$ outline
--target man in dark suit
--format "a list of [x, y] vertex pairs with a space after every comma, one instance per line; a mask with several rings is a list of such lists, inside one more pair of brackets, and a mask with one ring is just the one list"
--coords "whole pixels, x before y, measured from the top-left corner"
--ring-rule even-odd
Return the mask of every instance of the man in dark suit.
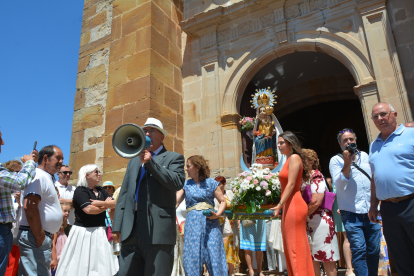
[[119, 238], [122, 243], [120, 255], [120, 264], [119, 275], [146, 275], [166, 276], [171, 275], [174, 259], [174, 248], [176, 237], [175, 212], [176, 198], [176, 191], [183, 189], [185, 178], [184, 165], [185, 161], [183, 155], [165, 150], [162, 142], [167, 134], [159, 120], [149, 117], [143, 127], [145, 134], [151, 138], [151, 146], [137, 157], [130, 160], [127, 169], [117, 203], [112, 229], [115, 243]]

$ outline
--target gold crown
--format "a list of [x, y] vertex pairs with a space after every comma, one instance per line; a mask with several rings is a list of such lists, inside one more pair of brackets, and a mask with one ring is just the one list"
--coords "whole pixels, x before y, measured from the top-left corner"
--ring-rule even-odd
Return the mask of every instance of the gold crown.
[[272, 106], [266, 106], [265, 111], [267, 115], [272, 115], [274, 110]]
[[252, 101], [251, 99], [252, 106], [250, 107], [257, 109], [261, 107], [274, 106], [272, 105], [276, 104], [275, 98], [278, 96], [274, 95], [275, 91], [276, 90], [271, 91], [269, 86], [267, 89], [256, 89], [256, 93], [251, 95], [252, 97]]
[[257, 102], [260, 105], [269, 105], [270, 98], [269, 96], [265, 94], [262, 94], [258, 97]]

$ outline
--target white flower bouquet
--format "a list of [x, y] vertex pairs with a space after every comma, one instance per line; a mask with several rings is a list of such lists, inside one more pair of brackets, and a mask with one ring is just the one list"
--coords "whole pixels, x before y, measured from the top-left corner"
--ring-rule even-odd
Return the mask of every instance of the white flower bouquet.
[[261, 205], [265, 203], [277, 203], [280, 201], [281, 191], [281, 186], [279, 180], [279, 173], [272, 173], [269, 168], [263, 168], [261, 164], [253, 164], [249, 171], [251, 172], [245, 171], [239, 174], [231, 183], [231, 188], [234, 194], [234, 197], [232, 201], [232, 208], [235, 209], [239, 206], [244, 205], [247, 213], [254, 213], [261, 208]]

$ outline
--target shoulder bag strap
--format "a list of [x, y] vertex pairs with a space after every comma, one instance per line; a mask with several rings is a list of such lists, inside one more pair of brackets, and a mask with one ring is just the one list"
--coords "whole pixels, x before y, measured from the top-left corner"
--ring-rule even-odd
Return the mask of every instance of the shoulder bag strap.
[[[352, 160], [352, 165], [362, 173], [371, 181], [371, 177], [361, 168], [353, 161]], [[343, 154], [339, 153], [339, 154], [336, 155], [340, 157], [343, 159]]]
[[352, 162], [352, 165], [356, 168], [362, 173], [371, 181], [371, 177], [367, 174], [369, 173], [367, 173], [354, 162]]

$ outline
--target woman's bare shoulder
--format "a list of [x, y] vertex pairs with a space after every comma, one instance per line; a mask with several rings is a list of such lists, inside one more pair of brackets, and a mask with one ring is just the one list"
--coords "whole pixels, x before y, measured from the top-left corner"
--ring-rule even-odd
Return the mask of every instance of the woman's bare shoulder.
[[298, 162], [301, 163], [301, 157], [297, 154], [292, 154], [289, 161], [290, 163], [294, 162], [294, 163]]

